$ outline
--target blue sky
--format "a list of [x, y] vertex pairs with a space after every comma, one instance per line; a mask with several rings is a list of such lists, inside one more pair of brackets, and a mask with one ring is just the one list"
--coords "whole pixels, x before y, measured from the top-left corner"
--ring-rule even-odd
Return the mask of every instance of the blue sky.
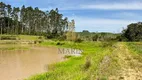
[[112, 32], [117, 33], [122, 32], [120, 31], [128, 25], [128, 24], [137, 22], [142, 21], [142, 0], [0, 0], [2, 1], [13, 6], [20, 7], [23, 5], [29, 6], [38, 7], [42, 10], [49, 10], [57, 8], [59, 8], [60, 13], [62, 13], [66, 18], [67, 16], [70, 20], [73, 19], [74, 19], [76, 23], [76, 31], [88, 30], [91, 32]]

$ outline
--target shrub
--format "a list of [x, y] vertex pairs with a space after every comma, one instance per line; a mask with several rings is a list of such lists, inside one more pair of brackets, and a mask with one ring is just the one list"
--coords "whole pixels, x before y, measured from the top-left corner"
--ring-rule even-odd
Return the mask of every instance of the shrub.
[[57, 45], [64, 45], [66, 43], [57, 42], [56, 46]]
[[122, 39], [123, 37], [125, 41], [125, 37], [128, 41], [142, 41], [142, 22], [137, 22], [139, 23], [133, 23], [128, 25], [126, 30], [125, 28], [122, 32], [122, 37], [123, 35]]
[[3, 40], [17, 40], [16, 36], [1, 36], [0, 39]]
[[66, 35], [61, 35], [63, 36], [58, 37], [58, 40], [62, 41], [66, 40]]
[[38, 39], [43, 39], [43, 37], [41, 36], [39, 36]]
[[64, 58], [66, 59], [67, 58], [71, 58], [73, 56], [69, 55], [65, 55]]
[[35, 39], [34, 44], [41, 43], [44, 41], [42, 40], [36, 40]]
[[77, 43], [81, 43], [83, 40], [79, 38], [74, 41]]

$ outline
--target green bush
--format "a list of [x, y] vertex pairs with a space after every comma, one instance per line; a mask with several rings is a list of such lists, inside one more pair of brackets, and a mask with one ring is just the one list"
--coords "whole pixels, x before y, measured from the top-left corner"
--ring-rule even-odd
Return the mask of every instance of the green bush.
[[19, 39], [15, 36], [0, 36], [0, 39], [3, 40], [16, 40]]
[[57, 42], [56, 46], [57, 45], [64, 45], [66, 43]]
[[122, 40], [124, 37], [124, 42], [125, 40], [132, 41], [142, 41], [142, 22], [137, 22], [139, 23], [133, 23], [128, 25], [127, 28], [122, 31], [122, 37], [123, 35]]
[[80, 43], [84, 41], [83, 40], [79, 38], [75, 40], [76, 43]]
[[91, 66], [91, 58], [90, 57], [86, 57], [86, 61], [84, 65], [84, 69], [86, 70], [90, 68], [89, 67]]
[[43, 37], [41, 36], [39, 36], [38, 39], [43, 39]]

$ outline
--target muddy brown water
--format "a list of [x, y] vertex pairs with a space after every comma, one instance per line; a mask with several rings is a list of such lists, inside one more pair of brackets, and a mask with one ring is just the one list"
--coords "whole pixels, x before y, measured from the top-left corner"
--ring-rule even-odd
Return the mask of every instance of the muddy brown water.
[[49, 71], [48, 70], [47, 65], [58, 62], [63, 61], [64, 59], [65, 54], [59, 54], [59, 52], [58, 48], [50, 47], [47, 48], [43, 47], [33, 47], [32, 49], [28, 50], [14, 50], [12, 51], [0, 50], [0, 80], [22, 80], [32, 75], [39, 74], [45, 72]]

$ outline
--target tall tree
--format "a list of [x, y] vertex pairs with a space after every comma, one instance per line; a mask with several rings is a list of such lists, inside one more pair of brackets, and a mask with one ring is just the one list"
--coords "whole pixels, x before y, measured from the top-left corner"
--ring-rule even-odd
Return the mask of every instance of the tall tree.
[[[12, 10], [11, 5], [8, 4], [7, 7], [7, 11], [9, 19], [11, 16], [11, 14]], [[8, 19], [8, 26], [7, 33], [9, 33], [10, 32], [9, 21]]]
[[44, 12], [37, 8], [39, 7], [34, 8], [30, 6], [28, 7], [22, 6], [21, 9], [18, 7], [14, 7], [12, 8], [10, 4], [6, 5], [2, 2], [0, 2], [0, 21], [1, 19], [0, 26], [0, 31], [2, 35], [2, 33], [13, 34], [22, 34], [37, 35], [41, 35], [46, 34], [52, 36], [53, 38], [57, 37], [61, 37], [67, 30], [68, 26], [68, 19], [67, 17], [63, 19], [63, 15], [59, 13], [59, 12], [58, 8], [50, 10], [51, 11]]
[[1, 17], [6, 17], [6, 13], [5, 8], [6, 8], [6, 4], [2, 2], [0, 2], [0, 17], [2, 18], [1, 21], [3, 23], [0, 24], [1, 26], [0, 30], [1, 28], [0, 32], [1, 30], [1, 35], [3, 32], [3, 27], [5, 27], [5, 20], [3, 19], [6, 19]]
[[14, 33], [17, 34], [18, 34], [18, 33], [19, 25], [18, 27], [19, 23], [18, 22], [19, 18], [19, 14], [20, 10], [18, 6], [17, 9], [15, 6], [13, 9], [12, 15], [13, 19], [17, 22], [15, 26], [14, 24]]
[[24, 32], [25, 22], [26, 18], [25, 14], [26, 14], [25, 10], [25, 6], [24, 5], [21, 7], [20, 16], [20, 21], [22, 24], [21, 28], [22, 26], [21, 31], [22, 35]]

